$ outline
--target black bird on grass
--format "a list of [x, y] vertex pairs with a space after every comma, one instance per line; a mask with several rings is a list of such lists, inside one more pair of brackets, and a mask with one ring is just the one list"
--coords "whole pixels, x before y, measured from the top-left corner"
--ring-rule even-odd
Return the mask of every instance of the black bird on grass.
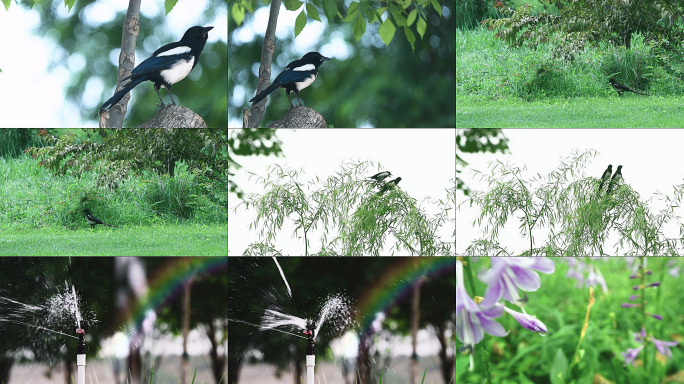
[[381, 195], [392, 188], [395, 188], [397, 185], [402, 179], [401, 177], [397, 177], [397, 178], [392, 180], [388, 182], [383, 185], [377, 195]]
[[379, 182], [392, 175], [391, 172], [387, 171], [383, 171], [372, 176], [369, 178], [374, 180], [377, 182]]
[[112, 227], [120, 228], [117, 226], [113, 225], [102, 222], [101, 220], [92, 215], [92, 214], [88, 208], [87, 208], [83, 211], [86, 215], [86, 219], [89, 225], [93, 228], [97, 225], [100, 224]]
[[599, 194], [604, 184], [610, 177], [612, 173], [612, 165], [609, 164], [609, 165], [604, 172], [601, 177], [601, 181], [597, 191]]
[[281, 73], [276, 78], [270, 86], [255, 96], [250, 101], [253, 105], [259, 102], [269, 94], [279, 87], [284, 88], [290, 104], [290, 109], [294, 106], [289, 94], [293, 91], [301, 106], [303, 104], [301, 100], [298, 96], [298, 92], [307, 87], [317, 78], [319, 66], [324, 62], [331, 59], [323, 56], [317, 52], [309, 52], [300, 59], [289, 63]]
[[632, 90], [632, 89], [624, 85], [617, 82], [614, 78], [609, 78], [609, 82], [616, 92], [621, 96], [623, 92], [632, 92], [636, 94], [644, 95], [648, 95], [647, 94]]
[[621, 170], [623, 165], [619, 165], [616, 171], [613, 175], [608, 186], [607, 190], [607, 194], [610, 194], [613, 189], [622, 177]]
[[99, 110], [100, 114], [110, 109], [138, 84], [148, 80], [154, 82], [154, 88], [161, 102], [160, 107], [166, 106], [159, 92], [160, 87], [166, 88], [173, 105], [177, 105], [170, 92], [171, 86], [186, 77], [198, 63], [200, 55], [207, 41], [208, 33], [214, 27], [193, 26], [186, 31], [180, 41], [165, 45], [154, 52], [152, 56], [140, 63], [129, 75], [120, 81], [130, 80], [125, 86], [102, 105]]

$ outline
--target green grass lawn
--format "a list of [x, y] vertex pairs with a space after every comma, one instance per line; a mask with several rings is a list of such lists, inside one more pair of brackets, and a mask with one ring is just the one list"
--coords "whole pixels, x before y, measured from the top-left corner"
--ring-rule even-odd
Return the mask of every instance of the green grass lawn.
[[579, 97], [568, 99], [549, 99], [528, 102], [520, 99], [507, 99], [482, 101], [465, 98], [457, 98], [457, 112], [456, 127], [497, 128], [509, 127], [572, 128], [589, 128], [593, 127], [608, 128], [680, 128], [684, 127], [684, 98], [679, 96], [662, 97], [658, 96], [637, 96], [628, 95], [621, 97]]
[[0, 256], [227, 256], [227, 225], [181, 224], [169, 224], [149, 226], [124, 226], [120, 228], [114, 228], [98, 226], [93, 230], [84, 223], [83, 227], [76, 230], [52, 227], [25, 229], [0, 228]]

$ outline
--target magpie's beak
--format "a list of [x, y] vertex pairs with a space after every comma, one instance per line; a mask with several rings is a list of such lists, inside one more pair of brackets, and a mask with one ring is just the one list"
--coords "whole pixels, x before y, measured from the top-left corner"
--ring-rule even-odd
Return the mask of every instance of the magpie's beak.
[[204, 30], [204, 36], [207, 36], [209, 31], [215, 27], [212, 26], [208, 26], [210, 27], [205, 27]]
[[327, 57], [321, 56], [320, 61], [321, 59], [321, 62], [330, 60], [332, 59]]

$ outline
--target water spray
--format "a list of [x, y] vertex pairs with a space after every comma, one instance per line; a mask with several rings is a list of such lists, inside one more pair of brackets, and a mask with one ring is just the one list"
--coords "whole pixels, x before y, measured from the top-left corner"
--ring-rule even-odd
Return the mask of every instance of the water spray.
[[303, 333], [307, 335], [308, 337], [307, 351], [306, 355], [307, 377], [306, 384], [315, 384], [314, 378], [315, 358], [315, 346], [314, 342], [316, 325], [314, 321], [308, 320], [307, 322], [306, 329]]
[[86, 384], [85, 374], [86, 362], [85, 337], [85, 333], [88, 329], [88, 321], [80, 321], [79, 325], [74, 327], [78, 337], [77, 352], [77, 384]]

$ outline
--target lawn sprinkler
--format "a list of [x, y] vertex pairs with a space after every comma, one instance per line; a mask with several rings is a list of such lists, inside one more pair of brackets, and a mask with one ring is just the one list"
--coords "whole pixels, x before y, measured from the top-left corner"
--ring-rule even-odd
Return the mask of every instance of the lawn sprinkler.
[[86, 358], [85, 341], [85, 333], [88, 329], [88, 321], [80, 321], [80, 325], [74, 327], [78, 338], [77, 351], [77, 375], [78, 379], [77, 384], [86, 384], [85, 377]]
[[306, 359], [307, 373], [307, 379], [306, 384], [314, 384], [315, 352], [315, 347], [314, 343], [316, 323], [308, 319], [306, 329], [303, 333], [307, 335], [308, 340], [307, 349]]

